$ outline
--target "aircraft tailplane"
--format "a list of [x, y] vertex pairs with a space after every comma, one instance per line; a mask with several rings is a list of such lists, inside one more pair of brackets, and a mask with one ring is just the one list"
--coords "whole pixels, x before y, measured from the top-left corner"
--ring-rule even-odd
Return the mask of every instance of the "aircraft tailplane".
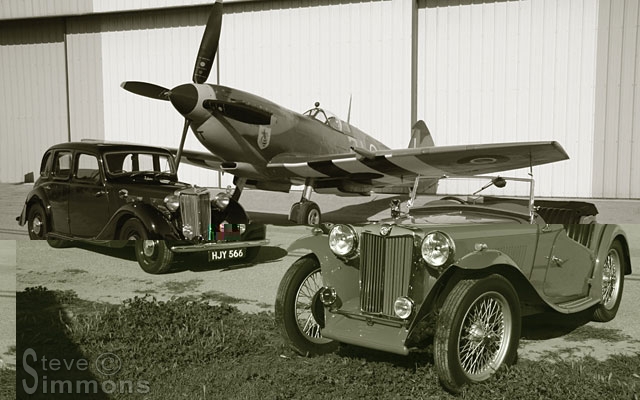
[[432, 137], [430, 133], [428, 128], [423, 120], [419, 120], [413, 125], [412, 129], [412, 133], [411, 140], [407, 148], [429, 147], [433, 147], [435, 145]]

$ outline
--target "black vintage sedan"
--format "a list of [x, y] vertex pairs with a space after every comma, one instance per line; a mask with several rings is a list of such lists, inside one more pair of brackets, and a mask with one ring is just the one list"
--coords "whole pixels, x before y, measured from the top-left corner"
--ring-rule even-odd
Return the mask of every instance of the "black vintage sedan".
[[39, 178], [28, 195], [21, 214], [17, 219], [20, 225], [27, 225], [30, 239], [46, 239], [52, 247], [65, 247], [76, 241], [89, 241], [115, 247], [124, 246], [134, 239], [137, 261], [145, 271], [153, 274], [167, 272], [171, 266], [175, 253], [208, 252], [210, 261], [248, 261], [256, 255], [260, 247], [268, 243], [265, 225], [252, 223], [241, 205], [228, 192], [216, 193], [209, 189], [194, 186], [178, 181], [173, 154], [168, 149], [131, 144], [86, 141], [58, 144], [48, 149], [43, 156]]

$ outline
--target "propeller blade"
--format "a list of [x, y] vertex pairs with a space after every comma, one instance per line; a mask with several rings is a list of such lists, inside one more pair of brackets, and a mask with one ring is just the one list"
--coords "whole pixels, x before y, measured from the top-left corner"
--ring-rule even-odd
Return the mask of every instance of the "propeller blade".
[[177, 151], [176, 157], [175, 162], [176, 160], [176, 170], [178, 170], [184, 147], [186, 138], [188, 132], [189, 124], [189, 120], [185, 118], [185, 121], [181, 139], [180, 145]]
[[132, 81], [122, 82], [121, 87], [124, 89], [135, 94], [147, 97], [154, 99], [165, 100], [169, 100], [170, 89], [165, 88], [154, 84], [143, 82]]
[[215, 2], [209, 17], [198, 53], [193, 76], [193, 82], [200, 84], [205, 82], [208, 78], [211, 71], [216, 52], [217, 52], [221, 29], [222, 21], [222, 2]]

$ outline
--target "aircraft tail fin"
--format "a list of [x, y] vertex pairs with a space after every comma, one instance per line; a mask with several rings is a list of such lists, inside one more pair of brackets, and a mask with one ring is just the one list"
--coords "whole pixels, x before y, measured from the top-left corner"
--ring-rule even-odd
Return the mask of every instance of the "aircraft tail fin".
[[433, 147], [435, 145], [432, 137], [430, 133], [428, 128], [423, 120], [419, 120], [413, 125], [412, 129], [412, 133], [411, 140], [407, 148], [429, 147]]

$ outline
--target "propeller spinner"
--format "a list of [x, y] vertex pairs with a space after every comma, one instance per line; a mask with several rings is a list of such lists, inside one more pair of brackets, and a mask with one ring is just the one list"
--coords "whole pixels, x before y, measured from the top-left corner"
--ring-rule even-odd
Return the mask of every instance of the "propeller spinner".
[[[203, 84], [209, 77], [218, 48], [222, 22], [222, 1], [216, 1], [213, 5], [203, 36], [198, 53], [194, 70], [192, 81], [197, 84]], [[154, 84], [143, 82], [130, 81], [121, 83], [121, 87], [128, 91], [138, 95], [161, 100], [170, 101], [173, 105], [181, 114], [186, 115], [196, 106], [198, 99], [198, 95], [196, 87], [190, 84], [184, 84], [172, 89], [168, 89]], [[188, 131], [189, 119], [185, 117], [185, 122], [176, 159], [176, 168], [178, 167]]]

